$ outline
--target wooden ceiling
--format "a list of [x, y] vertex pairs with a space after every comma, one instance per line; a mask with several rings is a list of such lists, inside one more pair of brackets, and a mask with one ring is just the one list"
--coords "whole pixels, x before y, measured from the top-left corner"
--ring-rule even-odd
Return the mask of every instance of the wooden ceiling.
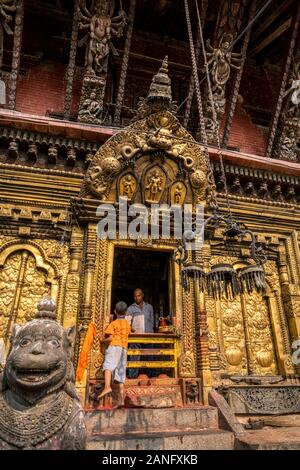
[[[270, 63], [280, 65], [283, 58], [283, 50], [291, 28], [293, 12], [299, 0], [272, 0], [266, 9], [253, 24], [248, 53], [248, 58], [261, 62], [267, 59]], [[160, 38], [164, 40], [175, 40], [188, 43], [184, 4], [183, 0], [137, 0], [137, 4], [134, 25], [134, 30], [143, 32]], [[74, 0], [26, 0], [26, 11], [31, 14], [26, 16], [31, 16], [36, 23], [36, 17], [39, 17], [39, 24], [48, 27], [50, 35], [53, 28], [55, 37], [60, 36], [69, 40], [72, 24]], [[220, 0], [208, 1], [208, 5], [204, 30], [205, 39], [211, 38], [215, 29], [220, 4]], [[195, 6], [195, 0], [189, 0], [192, 25], [195, 35], [198, 27]], [[257, 12], [268, 0], [257, 0]], [[128, 12], [129, 0], [123, 0], [123, 6]], [[120, 3], [116, 0], [116, 12]], [[203, 0], [198, 0], [200, 7]], [[86, 3], [90, 5], [90, 0]], [[241, 43], [236, 46], [241, 46]]]

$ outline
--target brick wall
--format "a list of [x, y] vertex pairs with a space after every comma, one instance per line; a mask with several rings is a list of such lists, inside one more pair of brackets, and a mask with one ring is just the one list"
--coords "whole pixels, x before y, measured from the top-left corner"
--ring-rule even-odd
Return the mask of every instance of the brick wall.
[[264, 155], [266, 146], [266, 142], [268, 134], [267, 130], [263, 129], [259, 127], [251, 121], [251, 118], [241, 105], [237, 105], [231, 129], [229, 141], [228, 145], [234, 147], [239, 147], [240, 151], [242, 152], [259, 155]]
[[[65, 65], [49, 62], [31, 68], [25, 75], [19, 77], [18, 83], [17, 94], [16, 110], [21, 112], [43, 116], [49, 115], [49, 113], [62, 113], [64, 108], [65, 80]], [[237, 105], [228, 146], [237, 147], [243, 152], [260, 155], [264, 154], [266, 143], [266, 133], [252, 122], [250, 117], [241, 105]], [[82, 83], [82, 75], [81, 70], [77, 69], [75, 73], [73, 90], [72, 115], [76, 115], [78, 107]]]
[[19, 77], [17, 88], [16, 111], [44, 116], [51, 112], [62, 112], [64, 107], [65, 79], [65, 65], [50, 62], [39, 65], [32, 68], [24, 75]]

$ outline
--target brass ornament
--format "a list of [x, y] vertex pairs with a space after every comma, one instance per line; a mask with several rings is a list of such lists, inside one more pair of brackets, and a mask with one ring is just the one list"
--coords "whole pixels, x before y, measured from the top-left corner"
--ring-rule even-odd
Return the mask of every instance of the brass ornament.
[[194, 354], [190, 351], [189, 350], [180, 356], [179, 361], [179, 373], [180, 377], [193, 377], [195, 373], [195, 365]]
[[269, 350], [263, 349], [259, 351], [258, 351], [256, 355], [256, 358], [259, 365], [263, 368], [270, 367], [273, 362], [273, 355], [271, 351]]
[[[267, 294], [263, 295], [258, 292], [254, 292], [250, 295], [242, 293], [233, 300], [219, 299], [214, 300], [208, 297], [207, 304], [214, 317], [214, 321], [209, 317], [210, 334], [218, 340], [217, 347], [220, 351], [217, 355], [219, 364], [222, 369], [234, 374], [253, 374], [261, 376], [276, 374], [282, 361], [284, 350], [279, 349], [278, 357], [274, 356], [282, 337], [285, 346], [285, 334], [284, 327], [277, 315], [281, 315], [279, 300], [280, 296], [274, 301], [267, 301]], [[266, 272], [268, 281], [275, 289], [279, 288], [279, 282], [276, 264], [270, 260], [266, 262]], [[211, 256], [210, 264], [230, 262], [233, 266], [236, 261], [233, 257], [223, 256]], [[214, 350], [210, 354], [211, 367], [215, 368], [217, 364]], [[272, 280], [268, 278], [272, 275]]]
[[261, 294], [254, 292], [250, 295], [245, 295], [245, 316], [247, 319], [247, 326], [249, 338], [249, 350], [253, 361], [252, 365], [253, 369], [253, 373], [264, 374], [271, 372], [275, 374], [277, 371], [277, 367], [275, 360], [274, 342], [270, 318], [270, 313], [265, 299], [262, 298]]
[[240, 348], [237, 346], [233, 344], [234, 345], [229, 346], [225, 353], [228, 363], [233, 366], [238, 366], [241, 362], [243, 355], [243, 354]]
[[104, 175], [108, 176], [112, 175], [113, 176], [119, 173], [121, 166], [120, 162], [115, 158], [113, 156], [109, 156], [105, 158], [104, 158], [101, 164], [101, 168], [104, 174]]
[[[161, 112], [156, 115], [136, 122], [114, 136], [103, 145], [93, 158], [88, 169], [85, 179], [82, 195], [91, 194], [100, 199], [106, 198], [115, 179], [119, 174], [123, 172], [128, 165], [136, 163], [139, 159], [145, 156], [149, 157], [159, 150], [164, 155], [177, 163], [178, 166], [182, 166], [190, 176], [191, 187], [195, 197], [195, 202], [200, 202], [204, 200], [207, 186], [206, 177], [205, 178], [206, 167], [204, 155], [198, 145], [194, 144], [191, 137], [179, 124], [176, 118], [168, 112]], [[168, 130], [157, 126], [164, 122], [167, 120], [173, 134], [191, 141], [186, 144], [179, 143], [176, 139], [168, 138]]]
[[[135, 169], [138, 161], [144, 157], [151, 159], [160, 156], [164, 168], [164, 161], [171, 160], [176, 163], [179, 171], [183, 171], [189, 176], [195, 203], [201, 202], [203, 203], [208, 185], [206, 177], [206, 162], [204, 152], [191, 136], [181, 125], [177, 118], [172, 114], [171, 97], [169, 87], [169, 78], [167, 74], [167, 62], [165, 61], [158, 77], [154, 78], [147, 97], [142, 107], [145, 111], [137, 113], [138, 119], [126, 128], [113, 136], [100, 148], [92, 160], [85, 177], [81, 195], [84, 196], [89, 195], [104, 200], [108, 197], [113, 184], [119, 175], [130, 166]], [[158, 194], [163, 191], [155, 188], [156, 196], [151, 190], [151, 181], [144, 184], [148, 185], [146, 200], [155, 202], [159, 199]], [[165, 181], [157, 182], [158, 186], [163, 186]], [[156, 177], [164, 179], [163, 175], [159, 173]]]
[[223, 314], [223, 321], [225, 325], [232, 328], [236, 326], [240, 323], [240, 320], [236, 313], [234, 309], [229, 308], [225, 310]]

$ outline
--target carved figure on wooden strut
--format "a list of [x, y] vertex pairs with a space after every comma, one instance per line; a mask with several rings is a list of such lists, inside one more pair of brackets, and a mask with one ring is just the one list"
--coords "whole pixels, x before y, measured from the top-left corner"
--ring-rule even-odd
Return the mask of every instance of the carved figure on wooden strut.
[[79, 28], [83, 30], [89, 30], [88, 34], [79, 42], [79, 46], [87, 43], [86, 55], [87, 72], [98, 75], [107, 71], [109, 53], [111, 50], [114, 55], [118, 54], [111, 41], [112, 37], [120, 37], [126, 24], [126, 14], [121, 7], [117, 16], [113, 17], [114, 6], [115, 2], [97, 0], [93, 13], [87, 9], [85, 0], [78, 8]]

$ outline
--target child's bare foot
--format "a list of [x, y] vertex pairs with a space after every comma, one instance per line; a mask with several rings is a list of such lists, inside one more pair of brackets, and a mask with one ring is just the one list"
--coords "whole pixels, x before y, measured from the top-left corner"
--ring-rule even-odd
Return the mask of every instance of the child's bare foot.
[[113, 391], [112, 390], [111, 388], [104, 388], [102, 392], [98, 395], [98, 399], [102, 398]]
[[124, 408], [124, 404], [122, 403], [118, 403], [114, 405], [113, 408], [114, 409], [119, 409]]

